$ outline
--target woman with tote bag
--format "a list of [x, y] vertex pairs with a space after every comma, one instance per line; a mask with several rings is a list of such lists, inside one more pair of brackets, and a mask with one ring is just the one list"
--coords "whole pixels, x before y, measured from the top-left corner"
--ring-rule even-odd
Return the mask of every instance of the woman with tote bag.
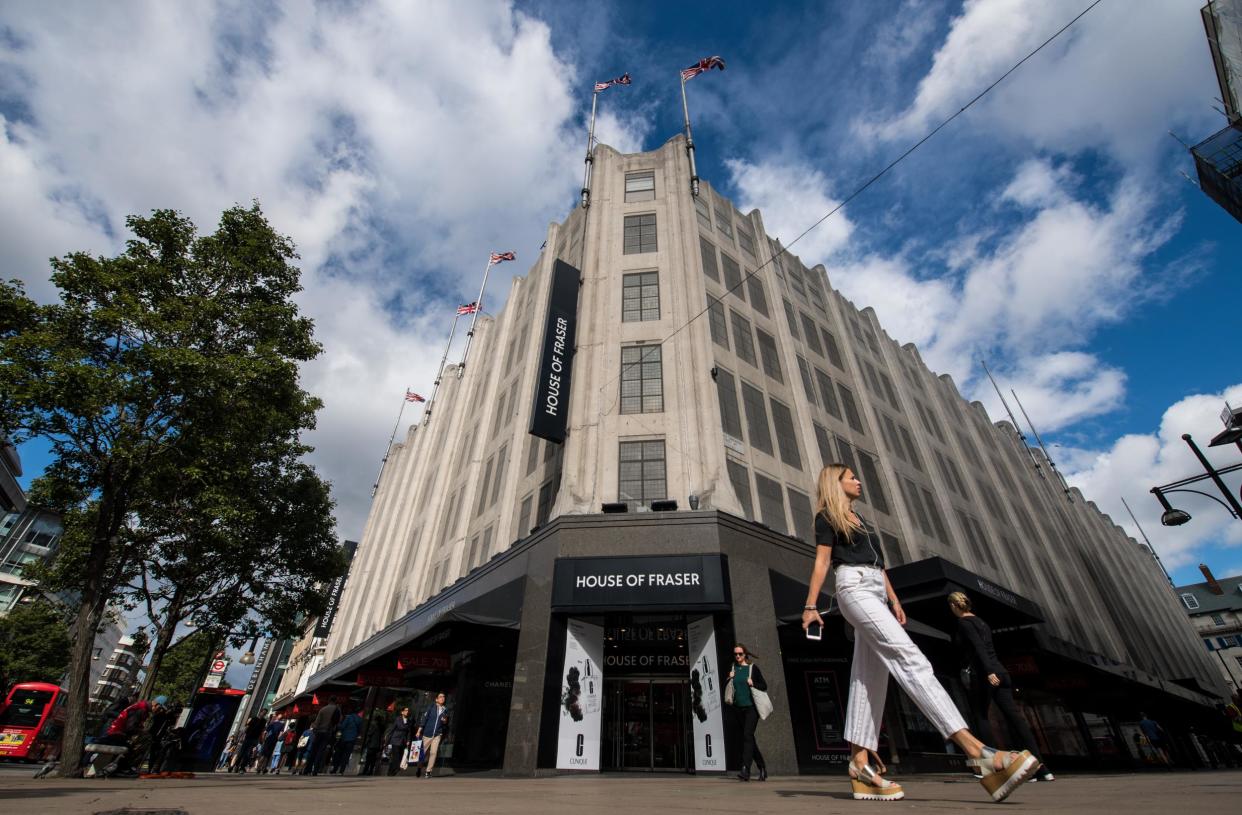
[[766, 764], [755, 739], [755, 731], [760, 718], [766, 719], [773, 709], [767, 693], [767, 684], [758, 666], [753, 661], [754, 657], [742, 643], [736, 643], [733, 649], [734, 660], [725, 689], [725, 702], [732, 707], [741, 735], [741, 770], [737, 778], [744, 782], [749, 782], [752, 760], [758, 767], [758, 781], [767, 781]]

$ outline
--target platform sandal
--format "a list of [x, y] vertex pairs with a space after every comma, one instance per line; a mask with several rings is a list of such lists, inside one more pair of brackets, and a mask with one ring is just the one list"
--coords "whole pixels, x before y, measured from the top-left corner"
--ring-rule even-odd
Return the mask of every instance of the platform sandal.
[[849, 773], [852, 789], [852, 796], [856, 800], [894, 801], [904, 799], [904, 792], [901, 785], [883, 778], [870, 764], [866, 764], [859, 768], [851, 763]]
[[[967, 761], [968, 766], [976, 768], [982, 772], [980, 782], [990, 795], [993, 801], [998, 803], [1004, 800], [1036, 771], [1040, 762], [1028, 751], [1013, 752], [1008, 750], [1003, 752], [984, 745], [981, 757]], [[1002, 756], [1002, 767], [997, 769], [994, 762], [997, 755]]]

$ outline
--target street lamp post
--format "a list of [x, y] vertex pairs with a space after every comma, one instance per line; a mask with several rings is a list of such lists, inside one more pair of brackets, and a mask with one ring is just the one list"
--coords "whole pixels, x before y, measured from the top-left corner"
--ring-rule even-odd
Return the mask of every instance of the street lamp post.
[[[1233, 518], [1242, 520], [1242, 503], [1239, 498], [1231, 493], [1222, 476], [1242, 470], [1242, 462], [1222, 468], [1215, 468], [1195, 443], [1190, 434], [1183, 434], [1182, 438], [1199, 461], [1205, 472], [1198, 475], [1154, 487], [1150, 489], [1163, 508], [1161, 523], [1166, 526], [1178, 526], [1191, 521], [1191, 515], [1184, 510], [1172, 506], [1166, 495], [1179, 492], [1193, 493], [1212, 499], [1225, 508]], [[1211, 447], [1234, 443], [1242, 450], [1242, 409], [1233, 409], [1227, 405], [1221, 417], [1227, 428], [1212, 440]], [[1223, 497], [1224, 501], [1209, 493], [1189, 487], [1204, 480], [1211, 480]]]

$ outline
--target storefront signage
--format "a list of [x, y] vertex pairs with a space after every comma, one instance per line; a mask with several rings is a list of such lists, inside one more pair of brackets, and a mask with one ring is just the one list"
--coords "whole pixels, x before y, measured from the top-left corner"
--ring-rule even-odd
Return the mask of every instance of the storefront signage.
[[532, 435], [561, 444], [566, 438], [567, 421], [581, 273], [577, 268], [557, 259], [553, 266], [549, 303], [543, 336], [542, 352], [529, 431]]
[[385, 670], [363, 670], [356, 673], [356, 684], [365, 687], [373, 686], [386, 687], [402, 687], [405, 678], [401, 672]]
[[680, 608], [701, 607], [728, 607], [723, 555], [628, 557], [570, 558], [556, 560], [552, 604], [554, 608], [616, 607], [654, 605], [676, 606]]
[[[335, 579], [332, 584], [328, 594], [328, 601], [324, 612], [320, 617], [315, 629], [314, 637], [328, 637], [333, 624], [348, 575], [348, 568], [346, 573]], [[344, 541], [342, 548], [346, 556], [347, 563], [351, 563], [358, 545], [356, 541]]]
[[567, 625], [565, 658], [561, 679], [560, 716], [558, 736], [557, 769], [598, 771], [600, 767], [603, 678], [600, 668], [603, 654], [603, 627], [571, 619]]
[[693, 660], [690, 670], [691, 715], [694, 738], [694, 755], [696, 772], [724, 772], [726, 768], [724, 733], [722, 714], [722, 697], [720, 684], [724, 679], [718, 665], [716, 643], [712, 616], [708, 615], [687, 623], [687, 636], [689, 653]]
[[451, 656], [445, 652], [410, 650], [398, 651], [398, 669], [405, 671], [419, 669], [423, 669], [439, 671], [448, 671], [451, 667]]

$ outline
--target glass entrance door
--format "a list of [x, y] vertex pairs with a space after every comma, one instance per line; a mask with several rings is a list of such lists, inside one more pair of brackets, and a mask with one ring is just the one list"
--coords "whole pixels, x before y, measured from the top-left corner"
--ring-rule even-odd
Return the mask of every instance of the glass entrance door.
[[604, 755], [606, 769], [652, 771], [686, 771], [689, 767], [689, 726], [686, 682], [679, 680], [657, 679], [620, 679], [607, 681], [605, 687]]

